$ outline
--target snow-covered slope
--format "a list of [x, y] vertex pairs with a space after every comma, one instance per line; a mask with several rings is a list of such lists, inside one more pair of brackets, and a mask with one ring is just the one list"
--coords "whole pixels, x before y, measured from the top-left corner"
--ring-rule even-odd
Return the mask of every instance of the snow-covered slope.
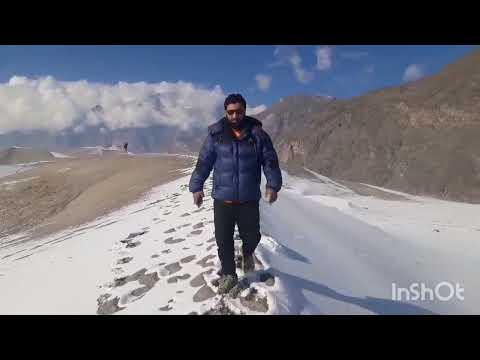
[[[191, 169], [185, 169], [183, 177], [154, 189], [142, 200], [96, 221], [35, 242], [23, 243], [21, 236], [0, 239], [0, 313], [107, 314], [183, 314], [207, 312], [257, 314], [383, 314], [478, 313], [480, 292], [477, 288], [480, 226], [479, 206], [404, 195], [406, 201], [389, 201], [357, 195], [348, 188], [319, 175], [316, 180], [299, 179], [284, 173], [285, 186], [275, 204], [270, 205], [261, 200], [261, 227], [263, 236], [257, 252], [257, 271], [243, 279], [236, 298], [219, 296], [213, 283], [218, 266], [213, 223], [213, 201], [210, 197], [211, 178], [207, 181], [205, 205], [198, 209], [194, 206], [187, 186]], [[415, 281], [431, 287], [446, 281], [459, 284], [465, 288], [465, 300], [439, 301], [392, 301], [392, 284], [405, 288]]]
[[56, 158], [71, 158], [73, 157], [65, 154], [54, 152], [50, 152], [50, 154]]

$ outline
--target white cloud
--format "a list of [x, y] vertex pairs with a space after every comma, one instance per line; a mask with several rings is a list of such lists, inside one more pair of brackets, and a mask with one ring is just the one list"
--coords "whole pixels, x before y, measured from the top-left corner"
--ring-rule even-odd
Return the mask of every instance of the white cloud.
[[419, 79], [424, 75], [423, 70], [420, 65], [416, 64], [410, 64], [405, 70], [403, 76], [403, 81], [407, 82], [412, 81], [418, 80]]
[[114, 85], [81, 81], [68, 82], [58, 81], [50, 76], [33, 79], [17, 76], [13, 76], [8, 83], [0, 83], [0, 134], [13, 131], [38, 130], [47, 130], [55, 133], [68, 129], [78, 132], [84, 131], [87, 126], [99, 126], [104, 128], [103, 132], [126, 127], [147, 127], [153, 125], [175, 125], [185, 129], [194, 124], [202, 126], [212, 123], [222, 114], [225, 95], [219, 86], [209, 89], [199, 87], [187, 82], [133, 83], [120, 82]]
[[263, 104], [252, 108], [251, 108], [247, 106], [246, 113], [247, 115], [252, 116], [256, 115], [266, 110], [268, 108]]
[[331, 69], [332, 65], [332, 59], [333, 51], [331, 47], [326, 46], [324, 47], [320, 47], [316, 49], [317, 63], [317, 69], [320, 71], [325, 71]]
[[299, 54], [297, 48], [294, 46], [277, 46], [274, 52], [274, 56], [279, 60], [270, 66], [287, 65], [291, 65], [293, 70], [296, 78], [300, 83], [305, 84], [313, 80], [314, 78], [314, 73], [306, 70], [302, 65], [302, 59]]
[[257, 74], [255, 78], [257, 85], [260, 90], [265, 91], [269, 89], [271, 84], [272, 78], [271, 76], [262, 74]]

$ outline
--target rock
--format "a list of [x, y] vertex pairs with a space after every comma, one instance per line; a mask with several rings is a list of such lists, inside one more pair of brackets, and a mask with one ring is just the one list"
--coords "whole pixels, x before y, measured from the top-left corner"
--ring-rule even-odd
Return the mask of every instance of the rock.
[[159, 308], [160, 311], [169, 311], [173, 309], [168, 303], [166, 306]]
[[207, 239], [207, 243], [215, 242], [217, 240], [215, 239], [217, 238], [214, 237], [210, 238], [208, 241]]
[[189, 248], [187, 247], [185, 247], [181, 249], [185, 250], [189, 250]]
[[196, 312], [191, 312], [186, 315], [198, 315], [198, 313]]
[[148, 232], [146, 231], [140, 231], [142, 232], [138, 232], [129, 234], [130, 235], [126, 238], [128, 239], [132, 239], [139, 236], [143, 235]]
[[186, 274], [179, 276], [176, 277], [180, 280], [186, 280], [190, 278], [191, 276], [190, 274], [186, 273]]
[[184, 291], [180, 290], [175, 293], [179, 294], [184, 293]]
[[125, 247], [130, 248], [134, 248], [140, 245], [142, 243], [139, 241], [136, 242], [127, 244], [127, 246]]
[[215, 296], [216, 295], [209, 286], [205, 285], [203, 285], [195, 294], [193, 297], [193, 301], [196, 302], [202, 302], [207, 300]]
[[170, 228], [170, 229], [165, 231], [164, 233], [171, 233], [176, 231], [175, 228]]
[[192, 231], [189, 235], [189, 236], [198, 235], [202, 233], [202, 230], [196, 230]]
[[189, 213], [185, 213], [180, 216], [181, 217], [191, 216], [190, 215]]
[[434, 229], [435, 232], [441, 232], [437, 229]]
[[204, 278], [203, 273], [200, 273], [190, 281], [190, 286], [195, 287], [199, 287], [203, 285], [206, 285], [205, 279]]
[[155, 254], [150, 257], [152, 258], [157, 258], [160, 256], [156, 254]]
[[168, 272], [169, 270], [169, 275], [171, 275], [181, 270], [182, 268], [178, 262], [176, 262], [165, 266], [165, 268]]
[[193, 227], [193, 229], [198, 229], [204, 227], [204, 226], [203, 222], [202, 222], [195, 224]]
[[132, 259], [133, 261], [133, 257], [126, 257], [124, 258], [123, 258], [117, 261], [117, 264], [124, 264], [129, 263]]
[[162, 253], [167, 254], [171, 252], [171, 250], [169, 249], [165, 249], [167, 250], [163, 250]]
[[116, 298], [107, 301], [100, 304], [97, 310], [97, 314], [100, 315], [109, 315], [125, 309], [125, 307], [118, 307], [119, 297], [114, 297]]
[[196, 258], [196, 255], [190, 255], [192, 256], [188, 256], [180, 260], [181, 263], [188, 263], [192, 261]]

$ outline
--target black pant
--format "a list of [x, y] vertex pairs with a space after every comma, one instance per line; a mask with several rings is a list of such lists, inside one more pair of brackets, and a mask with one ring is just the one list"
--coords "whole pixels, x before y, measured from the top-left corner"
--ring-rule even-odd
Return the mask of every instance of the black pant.
[[218, 254], [222, 266], [222, 270], [225, 275], [235, 275], [234, 244], [234, 232], [235, 224], [237, 224], [242, 242], [242, 253], [244, 256], [253, 254], [261, 238], [259, 219], [259, 202], [255, 201], [239, 204], [228, 204], [218, 200], [214, 200], [214, 214], [215, 236], [218, 249]]

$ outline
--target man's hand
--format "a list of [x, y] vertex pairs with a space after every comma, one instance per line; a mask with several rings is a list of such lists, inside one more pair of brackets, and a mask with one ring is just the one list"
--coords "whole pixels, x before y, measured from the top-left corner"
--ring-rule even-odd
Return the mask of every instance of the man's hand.
[[196, 207], [200, 207], [202, 205], [204, 196], [204, 192], [203, 191], [199, 191], [194, 193], [193, 192], [193, 196], [194, 204], [198, 206]]
[[268, 187], [267, 186], [265, 196], [268, 203], [272, 204], [273, 203], [277, 200], [277, 192], [272, 189]]

